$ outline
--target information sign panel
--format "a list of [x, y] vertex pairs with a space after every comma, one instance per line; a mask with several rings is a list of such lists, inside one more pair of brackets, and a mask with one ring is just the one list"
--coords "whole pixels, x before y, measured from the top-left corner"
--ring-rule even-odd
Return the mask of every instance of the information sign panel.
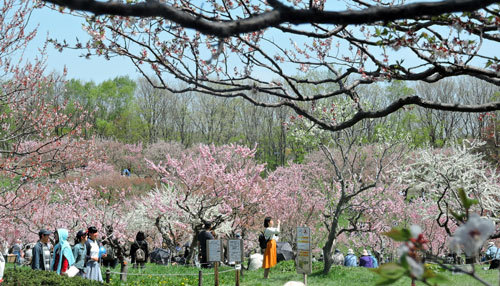
[[309, 227], [297, 227], [297, 273], [302, 274], [312, 274], [312, 264], [311, 241], [311, 233]]
[[222, 249], [223, 249], [221, 240], [207, 240], [207, 250], [208, 262], [218, 262], [222, 261], [223, 257], [222, 258], [223, 253]]
[[242, 262], [243, 260], [243, 240], [239, 239], [235, 239], [233, 240], [228, 240], [228, 262]]

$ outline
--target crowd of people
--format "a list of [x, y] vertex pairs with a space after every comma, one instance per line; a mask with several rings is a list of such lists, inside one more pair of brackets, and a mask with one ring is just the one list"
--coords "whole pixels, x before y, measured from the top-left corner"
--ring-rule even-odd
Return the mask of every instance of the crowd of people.
[[332, 259], [334, 265], [341, 265], [351, 267], [357, 267], [357, 266], [369, 268], [378, 268], [378, 261], [374, 255], [369, 251], [365, 249], [363, 250], [359, 259], [357, 257], [352, 249], [348, 249], [346, 256], [344, 257], [343, 253], [338, 249], [336, 249], [333, 255]]
[[[101, 265], [114, 267], [117, 263], [117, 259], [114, 255], [112, 248], [107, 245], [109, 242], [100, 240], [98, 229], [92, 226], [85, 230], [79, 230], [76, 234], [73, 246], [68, 241], [69, 234], [67, 229], [58, 229], [53, 232], [42, 228], [38, 233], [39, 239], [34, 245], [28, 244], [23, 248], [21, 240], [16, 240], [10, 251], [15, 257], [15, 263], [19, 265], [29, 265], [33, 270], [48, 271], [53, 271], [61, 275], [66, 275], [70, 277], [77, 276], [102, 282]], [[131, 261], [134, 267], [144, 267], [149, 255], [148, 244], [145, 236], [143, 232], [138, 232], [135, 241], [131, 244], [130, 251]], [[4, 256], [1, 255], [3, 262], [5, 262]]]
[[[11, 257], [15, 258], [15, 263], [21, 265], [30, 265], [33, 270], [53, 271], [61, 275], [78, 276], [92, 280], [103, 281], [101, 269], [101, 265], [108, 267], [115, 267], [117, 259], [114, 255], [113, 250], [109, 245], [109, 241], [101, 241], [96, 227], [92, 226], [85, 230], [79, 230], [76, 234], [73, 246], [68, 242], [69, 232], [65, 229], [58, 229], [54, 232], [44, 229], [39, 230], [39, 240], [34, 244], [28, 244], [23, 247], [21, 240], [17, 239], [10, 249]], [[280, 227], [279, 219], [275, 228], [272, 217], [265, 217], [264, 222], [263, 238], [265, 241], [261, 245], [263, 251], [262, 264], [264, 271], [264, 278], [268, 279], [270, 270], [277, 264], [277, 243], [279, 239]], [[345, 255], [337, 248], [332, 255], [332, 264], [350, 267], [378, 268], [379, 264], [378, 260], [370, 251], [363, 249], [359, 258], [352, 249], [348, 249]], [[133, 266], [143, 268], [149, 256], [149, 249], [144, 232], [138, 232], [133, 243], [131, 243], [129, 253]], [[199, 251], [199, 261], [202, 267], [207, 268], [212, 266], [207, 258], [207, 241], [216, 238], [210, 223], [205, 223], [203, 230], [197, 236]], [[489, 242], [482, 258], [483, 261], [490, 261], [491, 268], [495, 269], [499, 267], [500, 261], [500, 250], [493, 242]], [[5, 244], [3, 244], [4, 251], [0, 257], [0, 271], [3, 275], [3, 268], [7, 254]], [[188, 253], [189, 246], [184, 254]]]

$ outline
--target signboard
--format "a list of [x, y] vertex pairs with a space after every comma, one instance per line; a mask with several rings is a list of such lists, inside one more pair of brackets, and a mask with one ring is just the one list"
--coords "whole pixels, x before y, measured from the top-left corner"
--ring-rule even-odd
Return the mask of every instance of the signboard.
[[219, 262], [223, 260], [223, 252], [222, 241], [220, 240], [207, 240], [207, 254], [208, 262]]
[[243, 240], [239, 239], [235, 239], [233, 240], [228, 240], [228, 262], [242, 262], [243, 260]]
[[302, 274], [312, 274], [312, 263], [311, 240], [311, 233], [309, 227], [297, 227], [297, 273]]

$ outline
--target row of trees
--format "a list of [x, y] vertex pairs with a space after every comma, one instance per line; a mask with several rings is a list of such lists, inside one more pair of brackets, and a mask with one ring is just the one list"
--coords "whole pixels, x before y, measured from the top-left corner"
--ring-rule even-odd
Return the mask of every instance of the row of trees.
[[[217, 1], [204, 5], [188, 2], [181, 5], [173, 0], [156, 2], [146, 1], [106, 3], [92, 0], [84, 2], [76, 1], [45, 0], [47, 6], [85, 19], [85, 27], [90, 39], [84, 42], [65, 41], [59, 38], [53, 41], [58, 49], [71, 48], [81, 49], [87, 56], [127, 57], [153, 86], [178, 94], [193, 91], [209, 96], [244, 99], [258, 106], [274, 108], [286, 106], [325, 129], [333, 131], [349, 128], [364, 119], [382, 118], [397, 111], [416, 105], [429, 109], [478, 113], [495, 111], [500, 108], [498, 99], [490, 98], [485, 102], [474, 93], [469, 95], [465, 101], [453, 97], [428, 99], [424, 94], [399, 94], [380, 106], [367, 105], [369, 93], [360, 93], [359, 89], [366, 87], [372, 88], [378, 81], [388, 83], [394, 80], [434, 83], [448, 78], [466, 75], [498, 86], [500, 65], [494, 51], [498, 44], [499, 6], [497, 1], [487, 0], [447, 0], [407, 4], [406, 0], [390, 1], [371, 0], [367, 1], [262, 1], [254, 0]], [[333, 122], [323, 120], [308, 109], [308, 103], [317, 102], [327, 98], [341, 98], [356, 107], [348, 118]], [[309, 70], [326, 75], [322, 77], [308, 77]], [[182, 85], [172, 84], [172, 78], [182, 81]], [[81, 11], [95, 13], [90, 15]]]
[[[178, 96], [166, 90], [156, 89], [144, 79], [133, 81], [125, 76], [97, 84], [72, 80], [67, 82], [62, 97], [73, 105], [66, 109], [72, 113], [79, 112], [86, 114], [84, 123], [92, 127], [84, 129], [87, 137], [95, 135], [104, 139], [111, 139], [129, 143], [143, 142], [149, 144], [159, 141], [176, 141], [187, 147], [196, 143], [215, 144], [236, 143], [251, 147], [258, 143], [257, 158], [273, 169], [291, 159], [300, 162], [303, 158], [303, 154], [315, 148], [298, 144], [289, 138], [289, 124], [296, 116], [288, 108], [262, 109], [240, 99], [207, 97], [190, 91]], [[475, 138], [490, 139], [496, 143], [496, 118], [490, 113], [478, 114], [451, 112], [420, 108], [412, 108], [404, 112], [397, 112], [384, 118], [358, 123], [364, 127], [360, 136], [365, 138], [365, 143], [373, 143], [377, 141], [377, 134], [390, 129], [398, 130], [399, 136], [409, 136], [413, 145], [422, 146], [428, 143], [434, 146], [442, 146], [451, 138]], [[448, 101], [452, 100], [468, 104], [473, 93], [480, 102], [489, 102], [500, 95], [498, 87], [470, 78], [461, 78], [457, 80], [446, 80], [432, 84], [421, 83], [411, 87], [397, 80], [388, 86], [377, 85], [367, 89], [359, 89], [358, 93], [367, 99], [362, 104], [376, 108], [380, 108], [398, 97], [419, 94], [430, 100]], [[352, 111], [348, 103], [339, 99], [330, 99], [302, 106], [319, 117], [332, 116], [347, 108]], [[325, 76], [310, 72], [308, 78]], [[77, 101], [82, 109], [76, 112], [74, 105]], [[304, 94], [318, 92], [309, 90], [304, 86]], [[324, 113], [318, 113], [317, 109], [323, 109]]]
[[[264, 176], [265, 165], [258, 163], [255, 159], [256, 150], [238, 145], [200, 145], [186, 149], [178, 144], [158, 143], [145, 149], [115, 142], [100, 142], [95, 145], [101, 161], [92, 160], [83, 168], [76, 169], [64, 178], [44, 187], [37, 200], [16, 211], [3, 209], [1, 213], [17, 219], [1, 221], [5, 230], [3, 239], [23, 238], [35, 240], [38, 228], [64, 227], [74, 231], [96, 224], [121, 254], [138, 230], [146, 231], [159, 247], [163, 241], [172, 249], [188, 241], [195, 248], [195, 238], [205, 222], [212, 222], [220, 237], [233, 237], [238, 232], [246, 241], [247, 250], [257, 247], [257, 235], [264, 217], [270, 215], [283, 221], [282, 239], [294, 243], [296, 225], [308, 225], [313, 230], [315, 245], [322, 248], [325, 259], [325, 272], [330, 271], [332, 250], [339, 245], [369, 248], [378, 253], [392, 254], [397, 245], [382, 234], [395, 226], [407, 227], [413, 224], [420, 224], [427, 238], [433, 238], [428, 250], [436, 255], [444, 254], [448, 238], [458, 225], [452, 216], [448, 216], [447, 207], [457, 203], [458, 188], [463, 188], [469, 196], [479, 200], [478, 211], [485, 215], [497, 217], [499, 185], [495, 170], [476, 151], [480, 143], [474, 142], [443, 149], [424, 148], [409, 152], [401, 142], [359, 145], [350, 138], [340, 136], [331, 139], [334, 146], [322, 141], [320, 150], [307, 155], [303, 163], [280, 167]], [[119, 175], [122, 163], [133, 164], [139, 157], [143, 161], [149, 158], [146, 169], [139, 169], [130, 177]], [[131, 157], [129, 150], [136, 153]]]

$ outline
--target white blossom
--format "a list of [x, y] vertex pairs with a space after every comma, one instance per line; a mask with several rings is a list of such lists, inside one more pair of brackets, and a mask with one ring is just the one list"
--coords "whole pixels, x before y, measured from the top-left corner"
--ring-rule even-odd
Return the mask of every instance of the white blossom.
[[412, 238], [418, 238], [418, 237], [422, 232], [422, 230], [420, 226], [418, 225], [414, 225], [410, 226], [410, 231]]
[[423, 265], [419, 263], [409, 256], [406, 256], [406, 260], [408, 264], [410, 272], [412, 276], [418, 279], [420, 279], [422, 278], [424, 273], [424, 269]]
[[403, 244], [397, 249], [397, 256], [401, 258], [402, 256], [407, 254], [409, 251], [409, 247], [407, 245]]
[[458, 197], [457, 190], [462, 188], [466, 193], [469, 198], [477, 198], [484, 209], [495, 215], [500, 208], [500, 186], [497, 181], [500, 181], [500, 173], [496, 172], [494, 167], [484, 160], [484, 155], [475, 151], [486, 143], [477, 140], [471, 141], [464, 140], [463, 144], [441, 149], [434, 149], [427, 147], [409, 155], [409, 164], [401, 166], [397, 171], [400, 183], [409, 187], [410, 191], [433, 203], [448, 189], [443, 200], [447, 202], [452, 209], [459, 209], [461, 206], [456, 198]]
[[484, 243], [490, 236], [494, 232], [495, 228], [494, 223], [488, 219], [480, 218], [478, 214], [472, 214], [466, 223], [459, 227], [452, 237], [449, 242], [449, 248], [456, 253], [458, 249], [462, 248], [467, 256], [470, 257], [477, 255], [480, 249]]

